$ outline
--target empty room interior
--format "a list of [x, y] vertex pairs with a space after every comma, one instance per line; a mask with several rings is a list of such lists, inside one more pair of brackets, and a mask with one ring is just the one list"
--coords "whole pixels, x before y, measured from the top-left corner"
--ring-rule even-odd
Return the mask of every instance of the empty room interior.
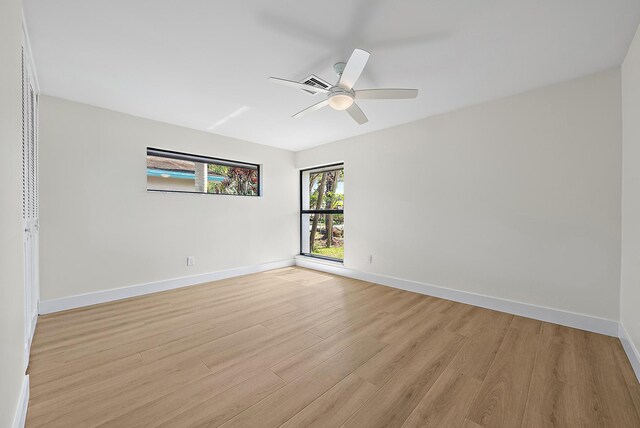
[[1, 0], [0, 13], [0, 428], [45, 427], [507, 427], [640, 427], [640, 0], [423, 0], [283, 1]]

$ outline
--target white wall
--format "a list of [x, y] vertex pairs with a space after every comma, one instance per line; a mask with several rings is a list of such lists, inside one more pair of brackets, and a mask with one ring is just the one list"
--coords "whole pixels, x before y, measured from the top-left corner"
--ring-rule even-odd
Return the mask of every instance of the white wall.
[[623, 161], [623, 204], [622, 249], [621, 300], [621, 322], [628, 333], [633, 344], [640, 350], [640, 29], [634, 39], [622, 67]]
[[9, 427], [13, 422], [23, 381], [25, 377], [23, 352], [24, 338], [24, 300], [22, 216], [21, 211], [22, 198], [21, 177], [22, 172], [21, 143], [21, 12], [22, 2], [18, 0], [3, 0], [0, 4], [0, 207], [0, 427]]
[[[65, 100], [43, 96], [40, 105], [40, 219], [41, 299], [45, 300], [292, 258], [298, 251], [298, 177], [294, 167], [294, 156], [291, 152], [135, 117]], [[263, 164], [263, 197], [181, 194], [146, 192], [146, 146]], [[186, 267], [186, 256], [195, 256], [195, 267]]]
[[[295, 160], [298, 168], [345, 161], [345, 264], [347, 268], [589, 315], [617, 321], [619, 316], [621, 197], [621, 117], [620, 70], [614, 70], [431, 118], [298, 152]], [[368, 254], [373, 255], [373, 264], [366, 264]]]

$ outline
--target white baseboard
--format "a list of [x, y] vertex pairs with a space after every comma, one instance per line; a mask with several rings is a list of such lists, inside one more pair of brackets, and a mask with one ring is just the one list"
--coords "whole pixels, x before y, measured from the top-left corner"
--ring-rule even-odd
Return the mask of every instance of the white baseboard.
[[31, 329], [28, 340], [29, 346], [30, 347], [33, 340], [37, 323], [38, 317], [38, 313], [37, 311], [32, 314]]
[[27, 414], [29, 397], [29, 377], [27, 374], [24, 378], [19, 398], [18, 404], [14, 418], [12, 428], [24, 428]]
[[622, 323], [620, 321], [619, 328], [619, 337], [633, 369], [639, 382], [640, 382], [640, 353], [632, 341]]
[[339, 263], [329, 262], [302, 256], [298, 256], [295, 260], [297, 266], [326, 272], [418, 293], [517, 315], [611, 336], [618, 337], [618, 325], [617, 321], [535, 305], [472, 293], [418, 282], [358, 271], [346, 268]]
[[38, 319], [38, 312], [36, 311], [32, 314], [32, 318], [30, 326], [31, 326], [31, 329], [29, 333], [29, 337], [27, 338], [28, 344], [29, 354], [27, 355], [30, 355], [30, 350], [33, 340], [35, 333], [37, 323]]
[[28, 336], [25, 341], [24, 348], [24, 369], [26, 373], [28, 367], [30, 359], [30, 352], [35, 332], [37, 322], [38, 318], [38, 314], [37, 311], [33, 313], [30, 325], [31, 327]]
[[90, 293], [49, 300], [41, 300], [39, 306], [40, 314], [46, 314], [92, 305], [169, 290], [234, 277], [276, 269], [295, 265], [293, 258], [287, 260], [277, 261], [208, 273], [147, 283]]

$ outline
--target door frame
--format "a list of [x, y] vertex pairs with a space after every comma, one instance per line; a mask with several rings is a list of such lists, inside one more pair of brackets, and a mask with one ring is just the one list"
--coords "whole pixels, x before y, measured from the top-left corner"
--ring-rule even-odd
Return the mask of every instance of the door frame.
[[[24, 360], [25, 371], [29, 364], [30, 350], [36, 326], [39, 309], [40, 288], [39, 283], [39, 233], [38, 184], [38, 131], [39, 125], [38, 99], [40, 90], [25, 19], [23, 12], [22, 21], [23, 90], [22, 97], [23, 119], [23, 147], [28, 153], [23, 155], [23, 168], [26, 159], [33, 162], [33, 168], [29, 169], [28, 161], [25, 175], [33, 180], [33, 185], [28, 191], [28, 195], [33, 198], [31, 212], [27, 212], [27, 204], [24, 200], [26, 193], [24, 187], [30, 186], [30, 182], [23, 181], [23, 252], [24, 278], [24, 323], [25, 327], [24, 338]], [[25, 86], [30, 84], [32, 92]], [[24, 134], [25, 130], [29, 132], [26, 137]]]

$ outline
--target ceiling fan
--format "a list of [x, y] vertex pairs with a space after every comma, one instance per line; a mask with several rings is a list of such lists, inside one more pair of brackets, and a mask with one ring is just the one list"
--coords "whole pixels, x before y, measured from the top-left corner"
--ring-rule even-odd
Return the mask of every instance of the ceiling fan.
[[404, 99], [415, 98], [418, 94], [418, 89], [370, 89], [354, 90], [353, 88], [360, 76], [370, 56], [369, 52], [359, 49], [355, 49], [347, 63], [341, 62], [335, 64], [333, 68], [339, 77], [338, 81], [335, 85], [325, 89], [321, 87], [274, 77], [268, 78], [272, 82], [316, 93], [326, 94], [326, 99], [307, 108], [292, 116], [294, 118], [299, 118], [306, 114], [320, 109], [328, 105], [336, 110], [345, 110], [359, 124], [365, 124], [368, 120], [366, 116], [354, 101], [364, 99]]

